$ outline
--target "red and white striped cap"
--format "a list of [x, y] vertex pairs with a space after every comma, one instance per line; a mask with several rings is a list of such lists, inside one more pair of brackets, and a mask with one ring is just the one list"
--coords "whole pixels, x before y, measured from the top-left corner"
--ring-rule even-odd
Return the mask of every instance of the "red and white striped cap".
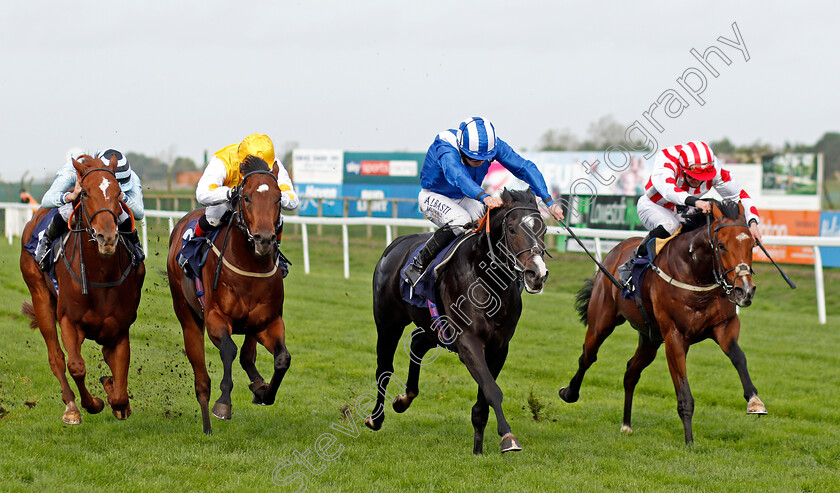
[[714, 165], [716, 160], [712, 150], [705, 142], [699, 141], [693, 141], [681, 146], [679, 152], [683, 170], [691, 177], [703, 181], [711, 179], [715, 176], [716, 172]]

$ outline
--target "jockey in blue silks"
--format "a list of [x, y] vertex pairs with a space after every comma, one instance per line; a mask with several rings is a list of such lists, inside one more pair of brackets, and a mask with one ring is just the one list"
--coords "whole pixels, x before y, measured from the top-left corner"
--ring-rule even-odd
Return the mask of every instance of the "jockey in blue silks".
[[548, 191], [544, 178], [534, 163], [521, 157], [505, 142], [498, 138], [491, 122], [480, 117], [472, 117], [461, 122], [458, 128], [439, 133], [427, 152], [421, 174], [421, 191], [418, 196], [420, 212], [439, 228], [426, 243], [404, 272], [412, 285], [416, 284], [429, 264], [458, 234], [462, 233], [464, 225], [483, 216], [487, 208], [494, 208], [502, 205], [502, 199], [488, 194], [480, 186], [492, 162], [497, 161], [515, 176], [530, 185], [531, 189], [548, 206], [550, 214], [558, 220], [564, 218], [561, 206], [554, 202]]
[[[35, 258], [42, 270], [47, 266], [46, 261], [53, 241], [69, 230], [67, 223], [73, 211], [73, 202], [82, 190], [71, 158], [59, 170], [53, 183], [41, 199], [41, 206], [48, 209], [57, 207], [60, 211], [53, 219], [40, 239], [35, 252]], [[106, 166], [110, 164], [110, 157], [115, 156], [118, 163], [115, 174], [123, 195], [122, 199], [131, 211], [136, 221], [145, 217], [141, 183], [136, 173], [132, 170], [126, 157], [120, 151], [113, 149], [96, 152], [96, 157], [102, 161]], [[128, 212], [123, 211], [118, 218], [118, 230], [133, 246], [138, 258], [134, 261], [138, 263], [143, 260], [144, 256], [137, 231], [133, 228]]]

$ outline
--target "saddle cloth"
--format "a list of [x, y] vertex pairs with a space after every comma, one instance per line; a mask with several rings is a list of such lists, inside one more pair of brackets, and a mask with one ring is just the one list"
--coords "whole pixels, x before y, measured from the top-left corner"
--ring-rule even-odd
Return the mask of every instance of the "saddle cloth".
[[402, 273], [417, 255], [424, 245], [423, 243], [416, 247], [400, 270], [402, 282], [402, 294], [403, 300], [415, 306], [427, 308], [427, 300], [437, 304], [434, 293], [435, 280], [442, 275], [451, 258], [464, 241], [478, 233], [468, 231], [455, 238], [452, 242], [443, 249], [430, 264], [416, 286], [412, 289], [410, 283]]
[[[23, 246], [34, 258], [38, 243], [52, 220], [58, 213], [58, 209], [54, 208], [49, 210], [48, 214], [38, 222], [33, 230], [32, 234], [28, 240]], [[58, 285], [55, 273], [55, 262], [60, 251], [64, 235], [56, 239], [51, 246], [50, 253], [45, 261], [47, 265], [46, 274], [52, 282], [56, 295], [58, 292]]]

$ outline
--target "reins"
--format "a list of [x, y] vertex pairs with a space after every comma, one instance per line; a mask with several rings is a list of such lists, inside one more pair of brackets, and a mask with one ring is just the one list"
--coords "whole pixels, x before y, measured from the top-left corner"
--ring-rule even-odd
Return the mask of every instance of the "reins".
[[[504, 265], [516, 273], [517, 279], [522, 279], [524, 275], [525, 269], [524, 264], [531, 258], [535, 256], [541, 256], [547, 253], [546, 249], [536, 244], [531, 247], [511, 254], [513, 261], [513, 265], [506, 258]], [[492, 209], [488, 208], [487, 212], [479, 220], [473, 232], [479, 232], [484, 229], [488, 244], [489, 254], [491, 262], [502, 265], [495, 254], [490, 233], [490, 213]], [[509, 216], [513, 211], [520, 210], [525, 210], [530, 211], [539, 216], [539, 211], [536, 207], [516, 206], [505, 211], [502, 220], [502, 246], [506, 252], [511, 252], [510, 244], [507, 232], [507, 221]], [[531, 255], [523, 262], [518, 259], [520, 254], [531, 251]]]

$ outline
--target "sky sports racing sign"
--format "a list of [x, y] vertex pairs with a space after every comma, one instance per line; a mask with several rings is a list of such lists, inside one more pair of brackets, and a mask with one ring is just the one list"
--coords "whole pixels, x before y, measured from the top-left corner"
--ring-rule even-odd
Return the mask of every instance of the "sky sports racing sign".
[[344, 152], [344, 184], [361, 183], [402, 184], [419, 184], [419, 175], [425, 155], [421, 153], [351, 152]]

